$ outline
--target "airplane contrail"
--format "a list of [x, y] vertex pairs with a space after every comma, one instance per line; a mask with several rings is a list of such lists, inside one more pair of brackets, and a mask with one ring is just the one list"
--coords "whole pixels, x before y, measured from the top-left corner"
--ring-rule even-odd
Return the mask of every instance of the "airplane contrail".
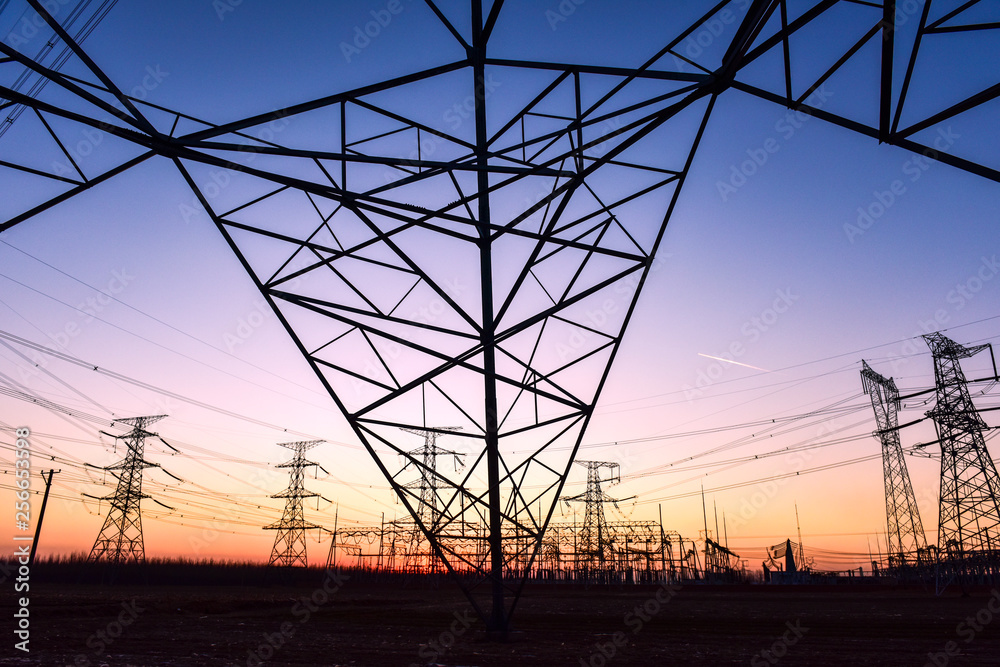
[[722, 358], [702, 353], [698, 353], [698, 355], [704, 357], [720, 361], [734, 364], [757, 370], [765, 372], [772, 372], [768, 370], [761, 368], [729, 359]]

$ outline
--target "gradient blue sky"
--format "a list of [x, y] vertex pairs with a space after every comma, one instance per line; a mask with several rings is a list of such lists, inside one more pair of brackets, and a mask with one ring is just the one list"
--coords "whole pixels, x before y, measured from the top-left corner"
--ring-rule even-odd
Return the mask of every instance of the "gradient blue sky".
[[[661, 501], [665, 527], [695, 538], [702, 525], [700, 497], [674, 498], [704, 488], [728, 519], [728, 543], [758, 566], [763, 547], [794, 536], [797, 502], [805, 544], [854, 555], [875, 548], [885, 529], [880, 460], [712, 493], [711, 489], [879, 453], [878, 443], [870, 436], [792, 457], [685, 470], [690, 465], [756, 454], [815, 440], [868, 435], [875, 427], [858, 375], [862, 356], [905, 390], [933, 385], [931, 360], [917, 334], [943, 329], [959, 343], [996, 342], [1000, 331], [997, 221], [1000, 185], [937, 162], [914, 163], [912, 154], [813, 118], [793, 122], [784, 108], [732, 90], [719, 100], [587, 437], [579, 458], [621, 461], [623, 482], [607, 490], [614, 496], [639, 496], [621, 507], [632, 518], [654, 519]], [[279, 518], [282, 501], [266, 498], [286, 484], [278, 442], [315, 437], [329, 441], [310, 455], [331, 473], [306, 484], [339, 504], [341, 522], [369, 523], [404, 512], [257, 292], [206, 214], [190, 210], [192, 195], [171, 163], [155, 159], [0, 235], [0, 328], [182, 396], [256, 420], [233, 417], [49, 358], [45, 369], [78, 393], [1, 347], [0, 371], [46, 398], [104, 417], [168, 413], [156, 429], [185, 455], [152, 444], [147, 456], [187, 481], [181, 485], [153, 470], [147, 490], [179, 510], [171, 514], [153, 506], [145, 523], [147, 555], [267, 557], [273, 535], [254, 527]], [[423, 4], [410, 0], [349, 63], [341, 45], [388, 3], [240, 3], [220, 15], [210, 2], [141, 3], [121, 0], [86, 42], [87, 51], [125, 91], [142, 85], [150, 70], [161, 73], [147, 99], [219, 123], [461, 58], [449, 35]], [[637, 65], [708, 5], [704, 3], [612, 3], [590, 0], [553, 25], [559, 3], [509, 3], [494, 36], [499, 56]], [[104, 466], [120, 457], [94, 428], [0, 395], [0, 421], [38, 432], [34, 442], [38, 470], [46, 453]], [[80, 493], [110, 493], [62, 465], [41, 552], [88, 551], [101, 524], [96, 501], [81, 502]], [[840, 402], [855, 409], [794, 422], [797, 430], [751, 438], [741, 446], [684, 464], [683, 459], [754, 435], [755, 428], [654, 438], [805, 413]], [[913, 93], [946, 100], [989, 71], [951, 75], [959, 54], [942, 46], [927, 83], [951, 85]], [[980, 120], [952, 124], [949, 150], [971, 157], [996, 153], [995, 129]], [[936, 527], [937, 461], [911, 457], [910, 469], [930, 541]], [[874, 104], [869, 71], [826, 85], [830, 110], [853, 110]], [[468, 92], [456, 85], [453, 99], [431, 99], [413, 114], [443, 129]], [[897, 182], [893, 203], [860, 235], [846, 230]], [[719, 186], [766, 145], [773, 151], [733, 192]], [[126, 151], [109, 140], [93, 147], [92, 164], [116, 159]], [[9, 2], [0, 16], [0, 32], [15, 31], [23, 3]], [[115, 293], [93, 319], [74, 308], [100, 296], [98, 290]], [[903, 445], [935, 439], [928, 422], [903, 432]], [[817, 562], [832, 567], [861, 564], [868, 558], [817, 554]], [[988, 375], [988, 354], [965, 362], [969, 378]], [[322, 501], [307, 518], [330, 526], [335, 506]], [[839, 37], [811, 35], [817, 54], [840, 46]], [[500, 77], [495, 104], [519, 94]], [[736, 344], [736, 360], [764, 371], [707, 359], [730, 353]], [[995, 53], [992, 36], [979, 36], [978, 50]], [[930, 407], [913, 404], [900, 421], [915, 418]], [[577, 493], [585, 477], [580, 468], [566, 491]], [[732, 24], [708, 49], [719, 48], [736, 27]], [[996, 391], [977, 400], [996, 405]]]

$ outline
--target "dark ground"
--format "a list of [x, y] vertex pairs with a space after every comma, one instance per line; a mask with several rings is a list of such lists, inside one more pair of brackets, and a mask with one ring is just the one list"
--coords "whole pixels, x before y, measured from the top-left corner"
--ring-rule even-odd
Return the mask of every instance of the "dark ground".
[[[312, 613], [300, 601], [319, 590], [310, 586], [254, 588], [235, 586], [109, 586], [31, 583], [31, 657], [14, 650], [10, 630], [0, 655], [0, 665], [98, 665], [121, 666], [256, 665], [251, 652], [268, 656], [268, 634], [277, 647], [264, 665], [387, 665], [509, 666], [540, 665], [834, 665], [1000, 665], [1000, 628], [988, 606], [989, 590], [962, 598], [956, 589], [936, 598], [931, 590], [865, 586], [794, 587], [770, 586], [719, 587], [687, 585], [663, 606], [653, 602], [657, 588], [582, 588], [529, 586], [515, 615], [515, 625], [524, 633], [509, 643], [485, 641], [477, 621], [467, 630], [462, 619], [469, 607], [457, 589], [445, 584], [436, 590], [393, 587], [348, 581]], [[648, 602], [653, 615], [646, 622], [634, 615], [634, 608]], [[598, 645], [614, 655], [606, 660]], [[976, 625], [961, 625], [970, 616]], [[774, 654], [759, 653], [774, 646]]]

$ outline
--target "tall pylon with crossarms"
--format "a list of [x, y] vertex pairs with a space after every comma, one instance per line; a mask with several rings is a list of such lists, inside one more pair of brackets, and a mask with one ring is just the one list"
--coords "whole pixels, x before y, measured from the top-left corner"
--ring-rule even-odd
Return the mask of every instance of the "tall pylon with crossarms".
[[159, 437], [156, 433], [147, 432], [146, 427], [166, 416], [158, 415], [123, 419], [118, 422], [134, 426], [126, 435], [112, 437], [124, 441], [127, 448], [125, 459], [104, 469], [117, 477], [116, 494], [96, 499], [110, 501], [110, 510], [88, 557], [89, 561], [106, 561], [114, 564], [132, 562], [141, 563], [145, 561], [140, 505], [140, 500], [151, 497], [142, 493], [142, 470], [159, 465], [144, 460], [143, 455], [146, 437]]
[[[604, 506], [607, 501], [616, 504], [620, 501], [612, 497], [601, 489], [602, 482], [615, 483], [620, 481], [619, 464], [615, 462], [585, 461], [578, 460], [576, 463], [587, 468], [587, 487], [584, 493], [575, 496], [562, 498], [566, 502], [583, 501], [585, 505], [585, 515], [584, 524], [581, 530], [577, 551], [578, 557], [586, 561], [593, 567], [602, 567], [611, 548], [611, 535], [608, 529]], [[601, 468], [607, 468], [610, 472], [607, 478], [601, 479]]]
[[985, 345], [966, 347], [938, 333], [923, 335], [933, 354], [936, 386], [936, 406], [926, 414], [935, 422], [942, 450], [938, 548], [940, 563], [949, 577], [972, 578], [995, 575], [1000, 557], [1000, 477], [986, 447], [983, 432], [988, 428], [972, 402], [960, 362], [991, 346]]
[[438, 470], [438, 456], [452, 456], [456, 472], [464, 463], [465, 453], [443, 448], [437, 445], [438, 437], [448, 432], [460, 431], [462, 427], [437, 427], [433, 428], [402, 428], [403, 431], [424, 437], [424, 445], [409, 452], [410, 458], [401, 473], [412, 467], [419, 471], [419, 478], [404, 485], [404, 489], [413, 494], [418, 510], [413, 527], [408, 540], [407, 558], [408, 566], [413, 569], [427, 567], [432, 571], [437, 571], [441, 564], [431, 549], [424, 553], [422, 547], [425, 537], [420, 525], [438, 540], [443, 548], [447, 548], [440, 532], [446, 527], [461, 519], [461, 507], [449, 506], [442, 497], [442, 491], [453, 487], [453, 482], [444, 478]]
[[271, 498], [285, 498], [286, 502], [281, 521], [264, 527], [264, 530], [278, 530], [268, 564], [288, 567], [307, 565], [305, 531], [309, 529], [317, 529], [322, 527], [305, 521], [303, 506], [303, 499], [320, 495], [304, 488], [304, 468], [317, 464], [305, 458], [304, 453], [322, 443], [322, 440], [280, 443], [278, 445], [293, 450], [293, 458], [288, 462], [278, 465], [279, 468], [290, 468], [290, 479], [288, 487], [285, 491], [272, 495]]
[[870, 397], [878, 429], [872, 434], [880, 440], [882, 447], [886, 510], [889, 568], [898, 568], [921, 561], [927, 550], [926, 538], [900, 442], [898, 417], [899, 403], [899, 393], [893, 379], [886, 378], [872, 369], [866, 362], [862, 361], [863, 367], [861, 373], [864, 390]]

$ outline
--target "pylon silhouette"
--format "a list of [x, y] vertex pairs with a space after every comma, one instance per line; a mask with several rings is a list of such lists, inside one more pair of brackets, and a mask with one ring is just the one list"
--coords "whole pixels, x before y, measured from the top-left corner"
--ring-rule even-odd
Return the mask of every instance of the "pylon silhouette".
[[142, 493], [142, 469], [159, 466], [144, 460], [143, 455], [145, 438], [158, 436], [144, 428], [166, 416], [158, 415], [121, 419], [120, 423], [132, 425], [134, 429], [122, 436], [112, 436], [125, 442], [127, 449], [126, 457], [119, 463], [103, 468], [117, 477], [118, 481], [115, 495], [97, 499], [110, 501], [111, 508], [88, 557], [90, 561], [106, 561], [117, 564], [127, 562], [144, 563], [144, 545], [141, 520], [140, 500], [150, 497]]
[[879, 438], [882, 446], [886, 511], [889, 567], [898, 568], [921, 560], [927, 549], [926, 539], [900, 442], [898, 418], [899, 394], [893, 379], [888, 379], [873, 370], [866, 362], [862, 361], [863, 367], [861, 372], [864, 391], [870, 395], [878, 429], [873, 435]]
[[277, 465], [278, 468], [291, 468], [289, 486], [285, 491], [271, 496], [273, 498], [286, 498], [286, 504], [280, 521], [264, 527], [264, 530], [278, 530], [268, 564], [289, 567], [300, 565], [306, 567], [307, 561], [305, 531], [309, 529], [317, 529], [321, 526], [304, 521], [303, 498], [320, 496], [304, 488], [303, 480], [305, 467], [318, 464], [305, 459], [304, 452], [322, 444], [322, 440], [285, 443], [278, 444], [295, 452], [291, 461]]
[[[617, 483], [620, 479], [618, 462], [582, 461], [578, 460], [576, 463], [587, 468], [587, 487], [584, 493], [562, 499], [567, 503], [581, 501], [585, 502], [585, 515], [584, 524], [581, 530], [577, 551], [578, 557], [589, 563], [593, 567], [602, 567], [612, 547], [604, 509], [604, 502], [618, 503], [619, 499], [613, 498], [603, 491], [600, 485], [604, 482]], [[600, 476], [600, 468], [608, 468], [611, 476], [602, 480]]]
[[1000, 489], [1000, 477], [986, 447], [982, 432], [988, 428], [972, 402], [960, 362], [991, 346], [985, 345], [966, 347], [938, 333], [923, 335], [933, 354], [937, 400], [935, 407], [926, 414], [935, 422], [942, 449], [939, 521], [938, 557], [944, 575], [950, 579], [958, 576], [964, 582], [971, 577], [996, 575], [1000, 558], [1000, 505], [997, 500]]

